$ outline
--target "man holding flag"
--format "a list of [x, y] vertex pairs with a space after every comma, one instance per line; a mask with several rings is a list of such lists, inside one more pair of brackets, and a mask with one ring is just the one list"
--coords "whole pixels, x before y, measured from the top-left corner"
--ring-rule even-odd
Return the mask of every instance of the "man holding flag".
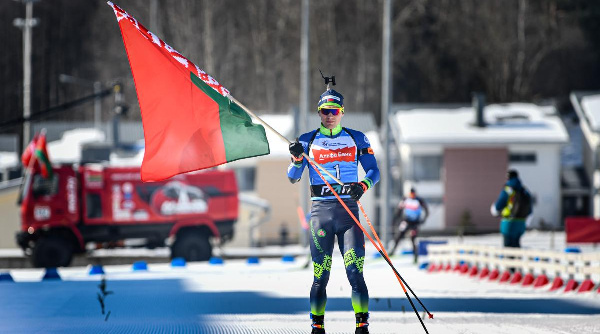
[[[356, 318], [356, 334], [368, 334], [368, 292], [363, 275], [363, 269], [365, 257], [365, 238], [363, 233], [315, 170], [309, 169], [311, 197], [312, 202], [310, 224], [310, 247], [314, 270], [314, 278], [310, 294], [312, 334], [325, 334], [324, 319], [326, 300], [326, 288], [330, 274], [335, 236], [337, 235], [339, 248], [342, 253], [347, 276], [352, 288], [352, 304]], [[299, 181], [304, 169], [310, 163], [303, 157], [303, 153], [307, 154], [324, 168], [343, 182], [345, 186], [337, 185], [332, 187], [356, 217], [358, 213], [357, 202], [364, 193], [379, 181], [380, 176], [376, 160], [367, 138], [362, 132], [342, 127], [340, 123], [344, 113], [343, 96], [333, 89], [329, 89], [321, 95], [318, 104], [318, 113], [321, 119], [320, 128], [301, 135], [297, 141], [290, 144], [289, 148], [292, 158], [287, 174], [292, 184]], [[358, 182], [358, 166], [359, 162], [367, 174], [362, 181]], [[329, 183], [333, 183], [332, 177], [327, 177]]]
[[[230, 95], [229, 91], [197, 66], [151, 32], [125, 11], [108, 1], [117, 18], [134, 79], [144, 129], [145, 151], [141, 169], [141, 180], [146, 181], [159, 181], [183, 173], [209, 168], [239, 159], [270, 154], [264, 126], [289, 143], [287, 139], [255, 115]], [[348, 278], [352, 288], [352, 303], [356, 316], [356, 334], [368, 334], [368, 292], [363, 276], [365, 234], [393, 269], [423, 328], [427, 331], [405, 288], [405, 283], [384, 252], [363, 229], [356, 217], [361, 195], [379, 181], [379, 171], [369, 141], [362, 132], [341, 127], [340, 122], [344, 112], [342, 95], [329, 88], [319, 99], [318, 110], [321, 120], [321, 128], [301, 135], [300, 140], [289, 144], [293, 158], [287, 175], [294, 184], [299, 180], [305, 167], [310, 163], [312, 167], [309, 172], [313, 202], [310, 221], [311, 241], [311, 253], [314, 266], [314, 280], [310, 295], [312, 324], [312, 333], [324, 334], [325, 290], [329, 276], [334, 239], [337, 234]], [[328, 181], [315, 170], [315, 160], [329, 176]], [[366, 177], [358, 183], [358, 165], [359, 161], [366, 173]], [[346, 184], [332, 186], [333, 194], [328, 183], [334, 180], [334, 173], [337, 182]], [[254, 124], [250, 116], [259, 121], [262, 125]], [[311, 157], [309, 163], [302, 156]]]

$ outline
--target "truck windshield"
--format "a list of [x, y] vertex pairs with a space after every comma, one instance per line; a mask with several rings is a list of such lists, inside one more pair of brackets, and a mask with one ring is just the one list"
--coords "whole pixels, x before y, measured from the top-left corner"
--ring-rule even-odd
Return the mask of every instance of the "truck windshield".
[[51, 196], [56, 194], [58, 190], [58, 175], [54, 174], [51, 178], [45, 178], [39, 174], [35, 174], [33, 177], [33, 182], [32, 189], [34, 197], [45, 196]]

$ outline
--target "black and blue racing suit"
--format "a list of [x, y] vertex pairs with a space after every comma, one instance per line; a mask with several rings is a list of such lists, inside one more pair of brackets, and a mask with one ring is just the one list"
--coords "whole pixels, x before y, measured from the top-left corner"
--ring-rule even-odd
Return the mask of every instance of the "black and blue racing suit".
[[[347, 277], [352, 288], [352, 304], [355, 313], [368, 313], [368, 291], [363, 276], [363, 268], [365, 256], [365, 238], [362, 231], [331, 192], [325, 183], [313, 168], [309, 168], [311, 198], [312, 202], [310, 224], [311, 237], [310, 246], [314, 270], [314, 279], [310, 294], [311, 314], [316, 315], [324, 315], [326, 302], [326, 288], [330, 274], [335, 236], [337, 235], [339, 248], [343, 256]], [[339, 185], [330, 177], [322, 173], [354, 215], [358, 218], [358, 207], [356, 201], [350, 198], [349, 192], [350, 184], [358, 181], [358, 162], [367, 173], [362, 181], [370, 188], [379, 181], [380, 175], [376, 160], [367, 138], [362, 132], [338, 126], [331, 130], [322, 126], [318, 129], [301, 135], [298, 140], [304, 148], [304, 152], [345, 184], [344, 186]], [[308, 162], [304, 159], [299, 162], [293, 161], [288, 168], [288, 177], [292, 183], [298, 182]]]

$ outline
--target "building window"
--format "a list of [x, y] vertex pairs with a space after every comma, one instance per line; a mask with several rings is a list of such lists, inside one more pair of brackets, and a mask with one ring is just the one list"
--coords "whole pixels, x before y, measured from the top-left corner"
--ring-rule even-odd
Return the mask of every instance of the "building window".
[[535, 153], [509, 153], [509, 162], [512, 163], [536, 163], [537, 159]]
[[255, 167], [243, 167], [234, 169], [236, 175], [238, 187], [240, 191], [254, 191], [255, 189], [256, 170]]
[[443, 160], [441, 155], [414, 155], [413, 158], [412, 171], [413, 169], [413, 177], [415, 181], [439, 181], [441, 178], [441, 171]]

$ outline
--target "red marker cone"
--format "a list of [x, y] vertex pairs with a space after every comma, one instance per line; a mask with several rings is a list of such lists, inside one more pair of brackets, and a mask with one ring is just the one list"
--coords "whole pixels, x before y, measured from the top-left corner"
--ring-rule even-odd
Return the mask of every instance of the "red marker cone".
[[534, 281], [535, 278], [534, 277], [532, 273], [528, 273], [523, 277], [522, 286], [527, 286], [531, 285]]
[[578, 288], [579, 283], [573, 279], [570, 279], [567, 283], [564, 292], [568, 292], [573, 291]]
[[511, 275], [510, 271], [505, 271], [501, 276], [499, 282], [501, 283], [509, 281], [509, 280], [511, 276]]
[[482, 279], [486, 278], [489, 274], [490, 272], [488, 268], [486, 267], [484, 267], [481, 271], [480, 275], [479, 276], [480, 279]]
[[550, 289], [550, 291], [554, 291], [557, 290], [562, 287], [564, 283], [563, 279], [559, 276], [556, 276], [553, 281], [552, 285]]
[[595, 285], [591, 279], [587, 279], [582, 282], [577, 291], [578, 293], [591, 291]]
[[520, 283], [523, 277], [523, 276], [520, 271], [516, 271], [513, 276], [510, 282], [510, 284], [515, 284]]
[[549, 281], [546, 275], [544, 274], [542, 274], [537, 277], [536, 278], [533, 283], [534, 288], [538, 288], [548, 284]]

